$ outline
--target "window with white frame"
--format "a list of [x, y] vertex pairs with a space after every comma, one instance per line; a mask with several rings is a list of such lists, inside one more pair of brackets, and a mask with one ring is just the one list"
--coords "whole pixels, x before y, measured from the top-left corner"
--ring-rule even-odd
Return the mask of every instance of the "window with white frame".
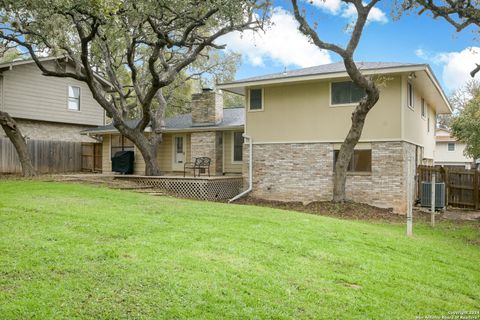
[[424, 119], [426, 115], [426, 107], [424, 98], [422, 98], [421, 101], [421, 115]]
[[455, 151], [455, 143], [448, 143], [448, 151]]
[[407, 101], [408, 107], [413, 108], [414, 108], [414, 88], [412, 83], [408, 82], [407, 85]]
[[76, 86], [73, 86], [69, 85], [68, 88], [68, 101], [67, 106], [68, 104], [68, 110], [77, 111], [81, 110], [80, 109], [80, 87]]
[[263, 90], [261, 89], [250, 89], [249, 92], [249, 110], [262, 110], [263, 108]]
[[233, 161], [236, 162], [241, 162], [243, 159], [243, 144], [244, 140], [243, 136], [243, 132], [234, 132], [233, 135]]
[[357, 103], [366, 95], [365, 90], [359, 87], [351, 81], [346, 81], [342, 82], [331, 82], [331, 105], [341, 105], [348, 104]]

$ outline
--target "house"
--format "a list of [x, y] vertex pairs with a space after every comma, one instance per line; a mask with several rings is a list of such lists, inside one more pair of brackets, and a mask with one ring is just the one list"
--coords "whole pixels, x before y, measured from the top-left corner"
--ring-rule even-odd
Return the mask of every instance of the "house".
[[[177, 115], [166, 119], [163, 131], [163, 142], [159, 145], [158, 160], [163, 175], [183, 175], [185, 162], [190, 162], [195, 157], [209, 157], [211, 161], [211, 175], [242, 175], [243, 151], [243, 139], [245, 108], [223, 108], [223, 95], [219, 92], [205, 89], [200, 93], [192, 95], [192, 112], [188, 114]], [[84, 132], [90, 136], [101, 136], [103, 140], [103, 158], [102, 173], [112, 173], [111, 157], [118, 151], [134, 151], [134, 175], [145, 175], [145, 164], [142, 156], [133, 143], [123, 136], [111, 125], [90, 129]], [[136, 125], [138, 120], [132, 120], [128, 125], [132, 127]], [[147, 135], [150, 128], [146, 129]]]
[[[91, 138], [79, 133], [84, 130], [105, 124], [105, 113], [95, 100], [86, 84], [73, 79], [43, 76], [40, 70], [32, 60], [19, 60], [0, 64], [0, 110], [7, 112], [14, 118], [27, 140], [35, 167], [39, 172], [77, 171], [81, 170], [81, 142], [96, 142]], [[16, 172], [21, 171], [16, 152], [0, 126], [0, 172]], [[42, 58], [42, 62], [48, 68], [71, 68], [70, 62], [57, 58]]]
[[436, 134], [435, 161], [435, 165], [448, 167], [470, 169], [475, 166], [475, 161], [471, 158], [464, 155], [466, 144], [459, 141], [451, 135], [450, 131], [446, 129], [437, 129]]
[[[245, 143], [243, 160], [248, 163], [248, 153], [252, 152], [252, 196], [265, 199], [303, 202], [331, 200], [332, 196], [335, 157], [351, 125], [351, 114], [356, 104], [364, 93], [351, 82], [342, 62], [324, 65], [245, 79], [219, 85], [219, 89], [246, 96], [245, 135], [252, 145], [252, 150]], [[415, 171], [418, 164], [434, 164], [436, 114], [451, 114], [451, 108], [439, 83], [428, 65], [420, 64], [373, 62], [360, 62], [356, 65], [367, 75], [375, 77], [380, 84], [380, 100], [368, 115], [361, 138], [356, 148], [348, 173], [346, 190], [348, 199], [381, 207], [392, 208], [398, 213], [406, 213], [407, 195], [413, 194]], [[249, 180], [246, 164], [243, 171], [244, 179]]]

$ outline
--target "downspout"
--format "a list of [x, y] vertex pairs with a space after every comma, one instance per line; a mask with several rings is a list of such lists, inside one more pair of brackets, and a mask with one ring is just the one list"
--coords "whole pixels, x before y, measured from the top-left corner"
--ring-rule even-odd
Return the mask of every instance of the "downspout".
[[249, 135], [243, 134], [243, 137], [249, 140], [249, 184], [248, 189], [237, 195], [227, 202], [231, 203], [246, 195], [247, 194], [252, 191], [253, 187], [253, 148], [252, 139]]

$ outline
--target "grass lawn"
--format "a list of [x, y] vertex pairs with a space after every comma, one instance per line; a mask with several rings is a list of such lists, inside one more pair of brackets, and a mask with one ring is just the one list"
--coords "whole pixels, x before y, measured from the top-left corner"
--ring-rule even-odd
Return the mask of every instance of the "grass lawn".
[[415, 225], [414, 238], [406, 238], [404, 225], [356, 222], [261, 207], [222, 204], [151, 196], [90, 186], [41, 182], [0, 181], [0, 319], [172, 318], [219, 319], [271, 318], [380, 319], [414, 319], [418, 315], [446, 315], [451, 311], [480, 311], [480, 253], [478, 224], [455, 225], [443, 222], [434, 229], [422, 224]]

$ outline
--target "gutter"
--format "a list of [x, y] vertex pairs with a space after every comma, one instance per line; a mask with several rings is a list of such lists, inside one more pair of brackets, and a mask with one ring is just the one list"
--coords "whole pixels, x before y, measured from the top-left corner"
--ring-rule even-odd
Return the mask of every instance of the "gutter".
[[251, 137], [243, 133], [243, 137], [249, 140], [249, 184], [248, 189], [242, 192], [231, 199], [227, 202], [231, 203], [251, 192], [253, 188], [253, 142]]

